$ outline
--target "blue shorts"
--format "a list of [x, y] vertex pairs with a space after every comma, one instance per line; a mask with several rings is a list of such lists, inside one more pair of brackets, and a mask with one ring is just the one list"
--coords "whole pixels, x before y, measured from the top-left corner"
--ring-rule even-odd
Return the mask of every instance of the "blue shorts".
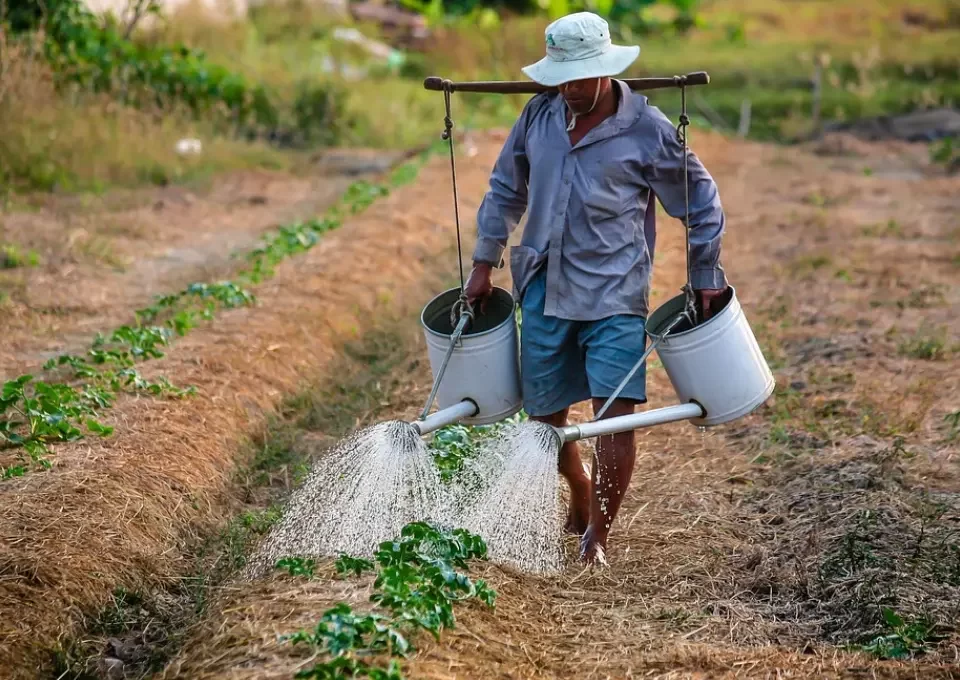
[[[646, 347], [645, 320], [642, 316], [621, 314], [595, 321], [583, 322], [543, 316], [546, 285], [545, 266], [529, 283], [522, 296], [520, 333], [521, 375], [524, 411], [531, 416], [549, 415], [591, 398], [608, 398], [640, 358]], [[638, 370], [619, 397], [646, 403], [646, 365]]]

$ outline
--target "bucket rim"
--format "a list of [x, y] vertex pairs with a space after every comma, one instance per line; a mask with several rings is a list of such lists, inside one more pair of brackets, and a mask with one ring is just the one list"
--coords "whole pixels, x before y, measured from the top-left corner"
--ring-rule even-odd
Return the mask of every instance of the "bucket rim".
[[[735, 287], [731, 285], [727, 285], [731, 292], [730, 302], [717, 314], [713, 316], [709, 319], [689, 329], [679, 332], [672, 332], [666, 337], [675, 338], [694, 333], [713, 324], [717, 321], [726, 317], [731, 309], [738, 300]], [[653, 320], [657, 313], [679, 300], [686, 301], [686, 295], [682, 293], [668, 300], [655, 309], [648, 317], [648, 323], [645, 328], [645, 332], [648, 337], [655, 340], [661, 338], [662, 335], [651, 330], [651, 325], [649, 321]], [[659, 328], [666, 326], [670, 320], [674, 319], [678, 315], [683, 312], [684, 306], [677, 313], [668, 315], [662, 322], [657, 324]]]
[[[512, 321], [515, 327], [516, 323], [516, 301], [510, 291], [501, 287], [494, 286], [492, 294], [496, 292], [501, 292], [510, 298], [513, 308], [510, 314], [501, 322], [492, 328], [476, 333], [466, 333], [461, 337], [461, 341], [471, 338], [479, 338], [496, 332]], [[425, 314], [428, 308], [436, 301], [452, 292], [460, 293], [460, 287], [454, 287], [445, 290], [431, 298], [424, 306], [421, 311], [420, 318], [421, 325], [426, 333], [438, 338], [448, 339], [452, 337], [452, 333], [447, 334], [436, 331], [429, 327], [425, 318]]]

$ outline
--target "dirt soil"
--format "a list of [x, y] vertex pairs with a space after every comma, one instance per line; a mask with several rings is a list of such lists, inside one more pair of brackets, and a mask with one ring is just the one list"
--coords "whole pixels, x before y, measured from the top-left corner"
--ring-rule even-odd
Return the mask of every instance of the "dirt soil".
[[[569, 565], [559, 578], [535, 578], [485, 563], [474, 569], [499, 592], [495, 610], [465, 605], [441, 640], [417, 639], [421, 651], [405, 668], [411, 678], [477, 678], [960, 677], [960, 638], [954, 628], [960, 600], [960, 433], [949, 415], [960, 410], [960, 197], [956, 181], [926, 164], [926, 147], [895, 143], [878, 145], [837, 137], [789, 150], [697, 133], [692, 143], [718, 181], [729, 221], [723, 263], [778, 380], [777, 394], [755, 415], [705, 433], [682, 423], [641, 432], [634, 480], [611, 537], [609, 569], [584, 570], [575, 563], [575, 542], [568, 542]], [[304, 375], [335, 370], [337, 345], [367, 327], [372, 314], [388, 305], [415, 326], [418, 309], [439, 283], [430, 277], [431, 260], [452, 242], [443, 162], [436, 161], [415, 185], [394, 194], [309, 253], [280, 267], [277, 278], [261, 288], [261, 307], [226, 312], [216, 326], [192, 334], [155, 368], [175, 382], [199, 385], [200, 396], [179, 403], [127, 399], [110, 414], [119, 434], [57, 449], [58, 469], [0, 487], [2, 667], [25, 669], [78, 619], [72, 612], [101, 604], [119, 583], [155, 587], [178, 571], [178, 545], [192, 524], [215, 520], [240, 441]], [[277, 637], [314, 624], [324, 609], [339, 600], [359, 604], [369, 597], [369, 582], [334, 579], [329, 569], [310, 582], [279, 577], [251, 584], [226, 582], [159, 678], [289, 678], [309, 660]], [[855, 649], [885, 631], [881, 608], [887, 606], [910, 622], [925, 616], [934, 626], [913, 661], [882, 661]], [[654, 305], [675, 294], [683, 280], [682, 232], [676, 221], [663, 219], [654, 282]], [[460, 162], [462, 207], [468, 216], [476, 209], [502, 136], [479, 138], [476, 155]], [[401, 397], [384, 394], [385, 408], [360, 422], [412, 415], [429, 386], [426, 372], [404, 377]], [[670, 383], [654, 361], [650, 369], [651, 406], [671, 403]]]

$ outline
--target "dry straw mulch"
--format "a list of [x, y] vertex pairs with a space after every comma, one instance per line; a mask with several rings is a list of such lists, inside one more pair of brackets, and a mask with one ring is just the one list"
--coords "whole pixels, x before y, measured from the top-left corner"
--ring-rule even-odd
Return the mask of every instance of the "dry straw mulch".
[[[415, 315], [440, 283], [438, 257], [448, 256], [453, 239], [449, 201], [438, 199], [438, 191], [449, 187], [448, 168], [440, 157], [425, 167], [417, 184], [398, 190], [326, 237], [314, 250], [281, 264], [276, 277], [258, 288], [259, 306], [222, 312], [211, 326], [197, 329], [176, 344], [165, 358], [142, 366], [145, 377], [165, 376], [177, 385], [196, 385], [199, 395], [179, 401], [126, 397], [104, 419], [117, 430], [110, 439], [89, 439], [55, 449], [55, 469], [4, 483], [0, 489], [0, 662], [6, 677], [32, 677], [60, 640], [71, 636], [82, 619], [104, 603], [116, 587], [147, 590], [177, 575], [185, 566], [181, 548], [192, 533], [220, 519], [221, 505], [245, 441], [262, 429], [265, 418], [283, 398], [319, 376], [337, 371], [339, 347], [371, 326], [378, 315]], [[477, 163], [462, 170], [463, 206], [474, 209], [485, 185], [494, 147], [487, 144]]]

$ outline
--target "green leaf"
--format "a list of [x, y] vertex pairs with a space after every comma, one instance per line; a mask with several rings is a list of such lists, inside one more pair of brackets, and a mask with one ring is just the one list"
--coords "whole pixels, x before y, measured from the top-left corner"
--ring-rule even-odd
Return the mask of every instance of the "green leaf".
[[894, 629], [902, 627], [904, 623], [903, 619], [898, 615], [890, 607], [884, 607], [882, 610], [882, 615], [887, 625]]
[[110, 436], [114, 432], [114, 428], [111, 426], [107, 426], [89, 417], [86, 421], [87, 428], [93, 433], [102, 437]]
[[316, 564], [313, 559], [307, 559], [299, 557], [286, 557], [278, 560], [275, 564], [275, 569], [284, 569], [292, 576], [304, 576], [308, 578], [312, 578], [315, 572]]
[[8, 479], [18, 477], [25, 475], [27, 468], [21, 464], [12, 466], [0, 468], [2, 471], [2, 479]]
[[374, 569], [374, 563], [368, 559], [352, 557], [345, 554], [341, 554], [335, 563], [335, 567], [338, 573], [343, 574], [352, 573], [357, 576], [361, 575], [365, 571]]

